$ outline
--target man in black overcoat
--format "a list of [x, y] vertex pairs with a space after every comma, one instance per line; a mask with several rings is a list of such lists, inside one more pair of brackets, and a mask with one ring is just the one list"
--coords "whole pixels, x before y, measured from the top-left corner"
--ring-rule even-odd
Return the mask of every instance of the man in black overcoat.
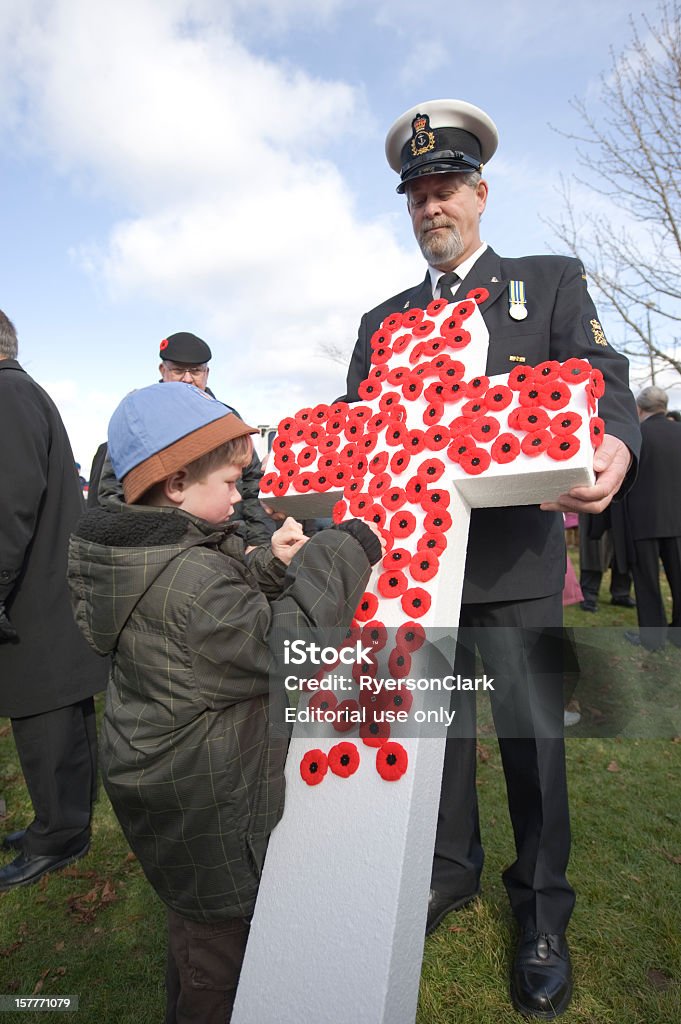
[[[681, 438], [678, 424], [666, 418], [668, 399], [666, 392], [653, 385], [642, 390], [636, 400], [641, 425], [642, 445], [637, 479], [626, 498], [627, 524], [632, 541], [634, 562], [632, 568], [636, 595], [639, 633], [625, 633], [630, 642], [655, 650], [663, 647], [668, 640], [681, 647]], [[668, 625], [660, 587], [660, 559], [672, 594], [672, 618]]]
[[[602, 370], [607, 386], [599, 411], [605, 422], [605, 438], [595, 457], [596, 484], [575, 489], [552, 505], [472, 510], [455, 672], [474, 677], [476, 646], [488, 675], [513, 681], [511, 708], [492, 698], [518, 857], [504, 873], [504, 882], [520, 932], [511, 985], [513, 1004], [525, 1015], [549, 1019], [563, 1012], [571, 999], [572, 979], [565, 932], [574, 904], [574, 892], [566, 879], [570, 834], [562, 726], [563, 698], [556, 635], [562, 625], [562, 597], [566, 559], [562, 511], [601, 512], [621, 488], [641, 443], [634, 400], [628, 387], [628, 361], [608, 346], [578, 260], [558, 256], [500, 257], [480, 237], [480, 219], [488, 199], [488, 183], [481, 177], [482, 166], [495, 152], [498, 137], [495, 125], [481, 109], [459, 100], [434, 100], [408, 110], [392, 126], [385, 141], [388, 162], [401, 178], [397, 191], [405, 194], [414, 232], [428, 266], [424, 281], [391, 297], [363, 316], [347, 379], [347, 400], [358, 400], [358, 386], [370, 372], [371, 337], [388, 314], [426, 305], [434, 298], [459, 298], [483, 289], [479, 306], [490, 334], [487, 375], [510, 373], [515, 367], [583, 357]], [[457, 720], [470, 719], [465, 736], [447, 743], [426, 931], [436, 928], [448, 912], [464, 906], [478, 894], [483, 861], [475, 786], [474, 710], [460, 708]], [[537, 735], [533, 722], [539, 706], [549, 730]]]
[[72, 452], [61, 417], [49, 396], [22, 368], [17, 359], [17, 337], [11, 321], [0, 310], [0, 479], [3, 483], [0, 498], [0, 715], [9, 717], [26, 784], [33, 805], [34, 819], [26, 828], [4, 837], [3, 847], [15, 853], [15, 858], [0, 870], [0, 891], [28, 884], [84, 855], [89, 848], [92, 804], [96, 790], [96, 734], [93, 695], [106, 686], [107, 663], [91, 652], [74, 622], [66, 579], [68, 538], [85, 506]]

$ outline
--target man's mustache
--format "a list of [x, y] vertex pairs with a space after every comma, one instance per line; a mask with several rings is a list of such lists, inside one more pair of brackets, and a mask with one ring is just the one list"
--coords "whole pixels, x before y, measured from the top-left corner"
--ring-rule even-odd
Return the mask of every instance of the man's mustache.
[[421, 232], [425, 232], [433, 229], [442, 228], [455, 228], [454, 222], [445, 217], [436, 217], [431, 219], [425, 218], [421, 223]]

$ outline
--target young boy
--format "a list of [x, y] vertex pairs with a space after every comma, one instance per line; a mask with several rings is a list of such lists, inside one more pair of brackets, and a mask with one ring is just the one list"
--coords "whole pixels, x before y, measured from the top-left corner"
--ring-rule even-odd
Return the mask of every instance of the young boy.
[[272, 536], [271, 548], [246, 549], [227, 521], [239, 496], [235, 484], [252, 453], [249, 426], [193, 385], [170, 382], [129, 393], [113, 414], [107, 440], [113, 467], [123, 486], [125, 501], [87, 512], [70, 541], [69, 578], [77, 621], [88, 642], [102, 655], [113, 654], [101, 739], [103, 782], [124, 832], [152, 885], [168, 908], [167, 1024], [222, 1024], [230, 1018], [268, 838], [283, 811], [286, 742], [269, 735], [270, 635], [277, 630], [306, 635], [311, 628], [347, 627], [382, 547], [374, 533], [357, 519], [306, 540], [298, 523], [290, 519]]

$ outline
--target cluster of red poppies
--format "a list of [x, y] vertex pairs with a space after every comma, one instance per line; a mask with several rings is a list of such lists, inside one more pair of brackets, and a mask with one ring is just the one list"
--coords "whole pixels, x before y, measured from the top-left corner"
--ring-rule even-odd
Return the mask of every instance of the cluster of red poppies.
[[[342, 778], [347, 778], [356, 772], [360, 763], [360, 753], [355, 744], [347, 741], [338, 743], [326, 753], [319, 748], [315, 748], [306, 752], [300, 763], [300, 773], [303, 780], [310, 786], [321, 784], [329, 769], [334, 774]], [[375, 761], [376, 770], [385, 781], [396, 781], [404, 775], [408, 766], [408, 755], [406, 749], [398, 742], [385, 742], [377, 751]]]

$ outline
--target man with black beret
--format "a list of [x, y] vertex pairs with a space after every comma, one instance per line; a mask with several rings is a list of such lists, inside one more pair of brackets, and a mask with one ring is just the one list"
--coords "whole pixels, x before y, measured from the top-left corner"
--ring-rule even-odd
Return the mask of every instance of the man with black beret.
[[[604, 373], [606, 390], [598, 411], [606, 423], [606, 436], [594, 459], [595, 485], [574, 489], [555, 503], [541, 506], [477, 509], [472, 512], [454, 673], [474, 677], [476, 647], [488, 676], [509, 680], [505, 707], [492, 695], [516, 847], [516, 860], [502, 875], [520, 934], [510, 983], [514, 1006], [524, 1015], [549, 1020], [565, 1011], [572, 995], [571, 965], [565, 933], [576, 897], [565, 875], [571, 846], [563, 738], [563, 697], [558, 655], [566, 558], [562, 511], [601, 512], [621, 488], [641, 442], [634, 401], [628, 386], [628, 362], [608, 345], [578, 260], [559, 256], [500, 257], [480, 237], [480, 222], [490, 190], [481, 170], [497, 149], [498, 132], [491, 118], [478, 107], [460, 100], [441, 99], [424, 102], [400, 115], [387, 134], [385, 155], [400, 178], [397, 193], [405, 193], [413, 230], [428, 267], [423, 281], [389, 298], [363, 316], [347, 379], [347, 399], [357, 401], [359, 385], [371, 371], [371, 337], [388, 315], [414, 307], [424, 308], [435, 298], [457, 299], [476, 291], [480, 296], [479, 307], [489, 332], [487, 375], [510, 373], [518, 364], [530, 367], [548, 360], [587, 359]], [[483, 859], [475, 785], [475, 711], [466, 705], [472, 726], [447, 742], [426, 931], [432, 932], [449, 912], [465, 906], [479, 894]], [[534, 712], [540, 704], [551, 733], [537, 735]], [[502, 715], [531, 725], [520, 732], [501, 727]]]
[[[208, 364], [212, 357], [211, 349], [205, 341], [192, 333], [183, 331], [172, 334], [160, 342], [159, 349], [160, 364], [159, 371], [162, 382], [183, 382], [193, 384], [210, 395], [216, 397], [208, 386], [209, 369]], [[262, 470], [259, 457], [254, 450], [251, 463], [245, 468], [237, 485], [241, 498], [231, 517], [231, 521], [239, 524], [238, 533], [248, 545], [268, 544], [277, 523], [265, 512], [258, 499]], [[109, 463], [103, 472], [106, 458], [106, 444], [102, 444], [94, 457], [90, 478], [90, 489], [88, 493], [88, 507], [96, 505], [109, 493], [112, 487], [117, 490], [118, 486]], [[226, 406], [240, 418], [236, 408]]]

